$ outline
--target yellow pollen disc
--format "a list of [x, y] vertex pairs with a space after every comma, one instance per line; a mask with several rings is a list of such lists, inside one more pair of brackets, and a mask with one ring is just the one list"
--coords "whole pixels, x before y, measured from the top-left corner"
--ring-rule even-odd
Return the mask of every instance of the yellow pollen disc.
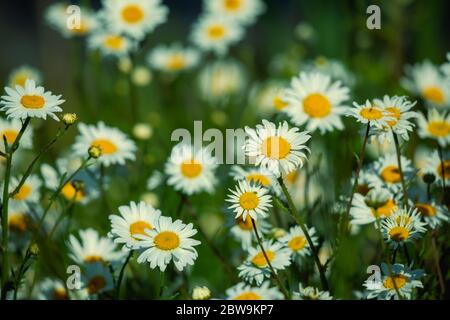
[[89, 255], [91, 256], [87, 256], [84, 258], [84, 262], [86, 263], [90, 263], [103, 262], [103, 258], [101, 256], [93, 255]]
[[128, 23], [133, 24], [140, 22], [144, 17], [144, 13], [141, 7], [138, 6], [133, 4], [131, 4], [123, 8], [121, 14], [122, 14], [122, 18]]
[[153, 229], [152, 225], [145, 221], [139, 221], [132, 223], [130, 226], [130, 233], [132, 237], [137, 234], [144, 235], [146, 235], [145, 230], [147, 229], [151, 230]]
[[225, 33], [225, 28], [221, 25], [216, 24], [218, 25], [213, 25], [209, 27], [207, 31], [210, 38], [215, 39], [213, 40], [218, 40], [224, 37]]
[[243, 230], [249, 231], [253, 229], [253, 225], [251, 219], [252, 218], [248, 215], [247, 215], [245, 220], [244, 220], [240, 217], [236, 219], [236, 222], [239, 227]]
[[450, 123], [443, 121], [433, 121], [428, 123], [428, 131], [432, 136], [439, 137], [445, 137], [449, 135], [450, 133]]
[[372, 107], [369, 107], [361, 109], [360, 114], [362, 117], [370, 121], [373, 120], [378, 120], [382, 118], [383, 116], [382, 111], [377, 108]]
[[[442, 163], [439, 164], [437, 169], [438, 175], [442, 177], [443, 175], [443, 171], [444, 171], [445, 179], [450, 179], [450, 160], [444, 160], [443, 162], [443, 166], [442, 167]], [[444, 170], [442, 170], [443, 168]]]
[[231, 10], [229, 11], [234, 11], [239, 9], [241, 5], [241, 0], [225, 0], [225, 5], [226, 9]]
[[270, 185], [270, 181], [267, 176], [260, 174], [254, 173], [256, 174], [250, 174], [246, 177], [247, 181], [255, 183], [258, 183], [265, 187], [267, 187]]
[[96, 139], [91, 143], [91, 147], [97, 147], [101, 149], [102, 150], [102, 154], [114, 154], [118, 150], [116, 145], [109, 140], [105, 139]]
[[332, 106], [328, 98], [319, 93], [315, 93], [307, 96], [303, 101], [303, 106], [304, 112], [308, 114], [310, 117], [317, 118], [321, 118], [326, 116], [330, 113]]
[[68, 182], [70, 183], [65, 184], [62, 189], [61, 192], [62, 194], [67, 200], [79, 202], [80, 201], [84, 198], [84, 195], [82, 191], [80, 190], [77, 191], [72, 184], [72, 183]]
[[[17, 137], [18, 133], [16, 130], [11, 129], [7, 129], [1, 133], [1, 137], [5, 137], [8, 144], [13, 144]], [[2, 139], [3, 141], [3, 138]]]
[[296, 171], [294, 171], [292, 172], [285, 176], [287, 177], [286, 178], [287, 182], [291, 183], [289, 184], [294, 184], [296, 181], [298, 176], [298, 172]]
[[385, 218], [390, 216], [393, 210], [395, 210], [397, 207], [393, 199], [389, 199], [385, 204], [375, 209], [375, 216], [381, 218]]
[[289, 142], [284, 138], [280, 136], [273, 136], [265, 139], [261, 146], [262, 152], [265, 156], [269, 158], [278, 160], [283, 159], [289, 154], [291, 150], [291, 146]]
[[19, 73], [21, 74], [17, 74], [12, 82], [13, 82], [14, 86], [16, 85], [20, 85], [20, 86], [24, 87], [25, 85], [26, 80], [29, 79], [28, 75], [23, 73]]
[[245, 210], [252, 210], [256, 208], [258, 206], [259, 202], [259, 198], [256, 193], [252, 192], [246, 192], [242, 194], [239, 199], [240, 206]]
[[28, 224], [28, 220], [26, 216], [22, 214], [16, 213], [12, 213], [8, 218], [8, 225], [10, 230], [18, 233], [23, 234], [27, 229]]
[[25, 183], [13, 197], [13, 199], [21, 201], [25, 200], [28, 198], [32, 191], [32, 188], [28, 185], [26, 184]]
[[52, 295], [54, 300], [67, 300], [68, 298], [68, 296], [66, 290], [63, 288], [56, 288], [53, 292], [53, 294]]
[[[386, 288], [390, 289], [395, 290], [395, 288], [400, 289], [406, 284], [408, 279], [406, 276], [402, 275], [395, 275], [393, 276], [388, 276], [383, 282], [383, 286]], [[395, 282], [395, 287], [394, 285]]]
[[406, 228], [401, 226], [396, 226], [398, 227], [394, 227], [389, 231], [389, 235], [391, 239], [397, 242], [405, 241], [409, 236], [409, 232]]
[[[251, 261], [254, 265], [260, 268], [267, 266], [267, 262], [263, 252], [260, 252], [254, 256]], [[266, 254], [269, 261], [270, 262], [274, 259], [275, 255], [274, 251], [266, 250]]]
[[170, 70], [175, 71], [183, 69], [185, 65], [185, 60], [183, 56], [179, 54], [175, 54], [171, 56], [170, 56], [167, 62], [167, 68]]
[[74, 28], [68, 29], [75, 34], [82, 35], [88, 32], [89, 30], [88, 25], [85, 21], [81, 21], [79, 26], [77, 26]]
[[124, 39], [120, 36], [115, 35], [111, 35], [104, 38], [104, 45], [108, 48], [114, 50], [119, 50], [123, 48], [124, 44]]
[[441, 88], [434, 86], [429, 86], [431, 87], [427, 87], [422, 91], [422, 95], [428, 100], [437, 104], [443, 104], [445, 100], [444, 94]]
[[92, 278], [88, 281], [87, 289], [88, 289], [89, 294], [93, 294], [97, 293], [101, 290], [106, 287], [106, 280], [101, 276], [99, 275]]
[[28, 109], [40, 109], [44, 107], [45, 103], [45, 101], [43, 97], [36, 95], [23, 95], [20, 101], [23, 107], [27, 108]]
[[400, 109], [396, 107], [389, 107], [385, 109], [388, 113], [389, 117], [393, 118], [395, 120], [391, 120], [387, 122], [390, 127], [395, 126], [400, 119], [401, 115]]
[[233, 300], [261, 300], [261, 297], [257, 294], [253, 292], [244, 292], [235, 297], [234, 298]]
[[181, 172], [184, 177], [189, 178], [195, 178], [201, 174], [203, 168], [202, 164], [201, 164], [197, 162], [193, 159], [185, 161], [181, 164]]
[[302, 250], [305, 246], [307, 242], [306, 238], [303, 236], [297, 236], [293, 238], [288, 242], [288, 247], [294, 251], [298, 251]]
[[423, 216], [428, 217], [433, 217], [435, 216], [437, 212], [436, 208], [428, 204], [422, 203], [418, 203], [414, 205], [417, 209]]
[[175, 233], [171, 231], [164, 231], [160, 233], [154, 238], [154, 243], [157, 248], [161, 250], [165, 250], [166, 251], [175, 249], [179, 247], [180, 241], [179, 236]]
[[278, 96], [276, 96], [273, 100], [273, 104], [276, 110], [280, 111], [288, 106], [288, 103], [284, 101]]
[[393, 165], [388, 165], [390, 166], [386, 166], [381, 172], [380, 175], [382, 179], [386, 182], [391, 183], [399, 183], [401, 180], [400, 172], [397, 166]]

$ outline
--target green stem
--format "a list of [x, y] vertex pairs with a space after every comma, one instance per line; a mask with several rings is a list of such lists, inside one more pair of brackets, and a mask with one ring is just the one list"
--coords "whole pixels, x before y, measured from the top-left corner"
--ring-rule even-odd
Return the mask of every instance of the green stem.
[[393, 136], [395, 145], [397, 160], [401, 181], [403, 192], [403, 203], [407, 210], [409, 206], [408, 201], [407, 189], [404, 177], [401, 160], [401, 152], [398, 137], [396, 133], [392, 131]]
[[124, 271], [126, 267], [134, 252], [135, 251], [131, 250], [130, 251], [124, 263], [121, 268], [116, 286], [116, 299], [120, 299], [120, 293], [121, 283], [124, 275]]
[[277, 274], [273, 268], [265, 250], [263, 246], [262, 241], [258, 232], [255, 222], [253, 218], [251, 218], [252, 223], [254, 232], [258, 243], [269, 268], [272, 274], [272, 276], [275, 280], [280, 290], [283, 294], [286, 300], [290, 300], [290, 296], [286, 289], [279, 278]]
[[300, 217], [291, 197], [284, 183], [281, 177], [277, 179], [287, 199], [289, 212], [299, 226], [302, 230], [307, 240], [309, 246], [313, 255], [315, 263], [319, 271], [321, 284], [323, 289], [328, 291], [329, 289], [328, 282], [325, 275], [325, 271], [320, 261], [317, 250], [312, 240], [306, 227], [302, 221], [301, 217]]
[[164, 272], [160, 271], [160, 284], [159, 293], [159, 297], [161, 300], [163, 296], [165, 283]]
[[28, 249], [16, 275], [16, 277], [14, 283], [14, 287], [13, 300], [17, 300], [17, 296], [21, 281], [25, 274], [29, 266], [27, 266], [28, 261], [32, 258], [33, 255], [31, 253], [29, 249]]
[[442, 185], [443, 193], [443, 197], [441, 197], [445, 200], [443, 200], [444, 204], [446, 204], [445, 201], [447, 193], [446, 186], [446, 181], [445, 162], [443, 157], [443, 153], [442, 148], [438, 143], [438, 152], [440, 160], [441, 166]]

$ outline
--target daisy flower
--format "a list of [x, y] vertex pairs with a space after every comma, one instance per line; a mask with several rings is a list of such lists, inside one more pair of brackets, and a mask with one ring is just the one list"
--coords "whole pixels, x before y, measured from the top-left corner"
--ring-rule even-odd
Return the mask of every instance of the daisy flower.
[[221, 102], [239, 94], [244, 89], [246, 82], [246, 76], [242, 67], [239, 63], [229, 60], [224, 61], [217, 61], [208, 65], [199, 72], [198, 82], [201, 95], [205, 100], [212, 102]]
[[35, 117], [45, 119], [49, 116], [55, 120], [59, 121], [58, 117], [54, 114], [57, 112], [61, 112], [62, 108], [58, 106], [66, 101], [61, 99], [61, 95], [55, 96], [49, 91], [45, 91], [44, 87], [36, 85], [35, 81], [31, 79], [26, 79], [24, 87], [16, 85], [14, 89], [5, 86], [5, 90], [7, 95], [1, 96], [0, 105], [3, 105], [0, 110], [6, 112], [8, 118], [19, 119], [25, 119], [29, 117]]
[[[394, 198], [391, 192], [383, 188], [374, 188], [368, 192], [365, 196], [359, 193], [355, 193], [350, 211], [350, 214], [352, 218], [351, 223], [354, 225], [362, 225], [374, 223], [379, 219], [384, 219], [390, 216], [392, 212], [398, 209], [396, 200]], [[375, 227], [377, 227], [376, 223]]]
[[207, 14], [200, 17], [193, 27], [191, 35], [192, 41], [201, 49], [205, 51], [212, 51], [216, 54], [222, 56], [226, 54], [229, 46], [239, 41], [243, 36], [243, 29], [241, 25], [230, 19], [222, 15], [217, 15]]
[[161, 172], [157, 170], [154, 170], [150, 176], [147, 181], [147, 189], [150, 190], [154, 190], [163, 184], [164, 180], [164, 174]]
[[37, 287], [37, 299], [42, 300], [68, 300], [69, 298], [68, 291], [65, 286], [63, 282], [59, 280], [48, 278], [46, 278], [40, 282]]
[[24, 87], [25, 85], [26, 80], [29, 79], [34, 80], [36, 84], [40, 84], [42, 81], [42, 77], [41, 73], [38, 69], [25, 65], [24, 65], [12, 70], [8, 78], [8, 86], [13, 88], [17, 85]]
[[438, 205], [433, 201], [430, 203], [415, 203], [414, 206], [422, 216], [425, 222], [429, 225], [431, 229], [435, 229], [440, 226], [444, 222], [449, 221], [449, 214], [448, 209], [444, 206]]
[[330, 76], [315, 72], [307, 73], [302, 71], [298, 77], [294, 77], [291, 81], [290, 87], [286, 90], [283, 99], [289, 104], [283, 110], [290, 118], [293, 123], [299, 126], [306, 124], [306, 129], [312, 131], [319, 130], [321, 134], [335, 129], [342, 130], [344, 127], [342, 122], [340, 116], [346, 112], [347, 108], [344, 103], [349, 97], [349, 89], [341, 85], [340, 81], [333, 82]]
[[418, 119], [418, 133], [421, 138], [430, 138], [436, 140], [443, 148], [450, 144], [450, 113], [445, 113], [447, 112], [439, 113], [436, 109], [432, 109], [428, 111], [428, 120], [424, 115], [419, 112]]
[[[230, 230], [231, 235], [239, 242], [244, 250], [248, 250], [248, 248], [252, 246], [253, 242], [256, 238], [253, 227], [251, 215], [246, 215], [248, 216], [244, 219], [241, 217], [237, 218], [233, 218], [233, 225]], [[267, 233], [270, 226], [268, 222], [263, 219], [257, 219], [255, 223], [259, 233], [263, 235]]]
[[97, 231], [91, 228], [83, 230], [79, 231], [80, 242], [74, 235], [70, 235], [68, 243], [69, 255], [71, 259], [78, 263], [87, 265], [99, 262], [105, 263], [118, 261], [122, 259], [125, 254], [116, 250], [116, 245], [113, 240], [106, 237], [101, 237]]
[[389, 266], [383, 263], [381, 265], [382, 277], [380, 281], [366, 280], [364, 285], [370, 293], [366, 296], [369, 299], [377, 298], [379, 300], [389, 300], [393, 298], [397, 300], [401, 298], [397, 295], [397, 289], [402, 298], [411, 299], [413, 289], [423, 287], [422, 282], [419, 280], [424, 274], [422, 270], [411, 270], [403, 265], [401, 264], [396, 264]]
[[420, 96], [425, 100], [430, 107], [444, 108], [450, 106], [450, 82], [445, 81], [445, 77], [438, 68], [428, 61], [423, 62], [406, 68], [406, 76], [402, 80], [403, 87], [411, 92]]
[[187, 265], [193, 265], [198, 255], [197, 250], [193, 247], [202, 243], [192, 238], [198, 232], [193, 227], [192, 223], [186, 225], [180, 219], [173, 222], [171, 217], [167, 217], [161, 216], [152, 230], [146, 229], [144, 234], [136, 234], [136, 237], [140, 239], [139, 246], [142, 251], [137, 260], [139, 264], [147, 261], [152, 269], [159, 267], [160, 271], [164, 272], [168, 264], [173, 260], [177, 270], [182, 271]]
[[383, 108], [382, 106], [376, 105], [368, 100], [364, 104], [360, 104], [353, 102], [354, 107], [349, 109], [346, 116], [350, 116], [356, 118], [357, 122], [364, 124], [370, 123], [370, 126], [380, 129], [388, 127], [388, 121], [393, 121], [393, 118], [390, 117], [390, 113]]
[[[372, 189], [370, 186], [371, 176], [373, 173], [366, 169], [362, 169], [359, 174], [358, 183], [356, 187], [356, 191], [355, 192], [360, 194], [364, 196]], [[355, 180], [355, 176], [353, 176], [351, 182], [353, 186]]]
[[293, 293], [293, 299], [296, 300], [332, 300], [333, 298], [328, 291], [321, 291], [318, 289], [311, 286], [303, 287], [301, 283], [299, 283], [299, 291]]
[[266, 281], [262, 283], [261, 287], [253, 287], [243, 282], [241, 282], [230, 288], [226, 290], [226, 300], [283, 300], [283, 294], [279, 291], [277, 287], [270, 288], [270, 283]]
[[144, 39], [145, 35], [151, 32], [159, 25], [163, 23], [167, 20], [168, 8], [162, 4], [160, 0], [117, 0], [113, 1], [105, 0], [102, 2], [104, 7], [99, 15], [105, 20], [107, 27], [111, 30], [120, 34], [124, 34], [138, 40]]
[[193, 68], [199, 63], [200, 55], [197, 50], [188, 47], [184, 48], [176, 43], [171, 45], [167, 46], [162, 45], [158, 46], [149, 53], [147, 60], [151, 67], [157, 70], [170, 73], [175, 73]]
[[[286, 235], [278, 239], [282, 243], [291, 251], [293, 256], [296, 256], [300, 258], [308, 256], [311, 254], [309, 245], [307, 240], [303, 232], [299, 226], [291, 227]], [[318, 238], [315, 234], [316, 232], [314, 227], [311, 227], [308, 232], [315, 247], [318, 243]]]
[[89, 295], [97, 295], [106, 292], [110, 291], [114, 288], [114, 284], [111, 272], [110, 271], [107, 266], [100, 262], [95, 262], [87, 265], [82, 275], [82, 279], [83, 286]]
[[355, 83], [355, 77], [341, 61], [336, 60], [328, 58], [323, 56], [320, 56], [310, 62], [304, 63], [302, 67], [302, 71], [309, 72], [319, 72], [328, 75], [333, 79], [342, 81], [343, 84], [352, 87]]
[[250, 93], [250, 98], [251, 102], [259, 112], [260, 114], [265, 115], [269, 115], [281, 111], [289, 105], [283, 98], [283, 94], [285, 89], [285, 84], [281, 81], [270, 81], [263, 84], [258, 84], [253, 87]]
[[312, 137], [306, 132], [300, 132], [297, 127], [289, 128], [286, 121], [278, 124], [278, 127], [273, 123], [263, 119], [262, 124], [257, 125], [255, 130], [246, 126], [245, 130], [248, 135], [244, 148], [246, 155], [255, 160], [255, 165], [260, 166], [268, 170], [278, 177], [282, 174], [288, 174], [303, 166], [303, 161], [307, 157], [303, 150], [309, 152], [309, 148], [304, 144]]
[[[259, 246], [256, 247], [250, 247], [248, 250], [248, 257], [244, 263], [238, 267], [239, 273], [239, 277], [250, 283], [255, 282], [258, 286], [262, 284], [264, 278], [271, 278], [271, 271], [268, 265], [265, 257]], [[280, 242], [275, 242], [271, 241], [264, 241], [263, 246], [269, 261], [275, 272], [279, 270], [283, 270], [291, 264], [290, 255], [291, 257], [291, 250], [287, 248]]]
[[414, 124], [411, 120], [417, 117], [418, 113], [411, 110], [417, 102], [409, 102], [405, 96], [396, 96], [390, 97], [386, 95], [382, 99], [374, 99], [374, 105], [380, 107], [387, 112], [387, 116], [391, 118], [391, 120], [387, 121], [387, 126], [380, 128], [377, 134], [378, 138], [382, 141], [385, 140], [392, 141], [391, 129], [396, 134], [400, 136], [405, 140], [408, 140], [409, 132], [413, 131]]
[[[29, 207], [36, 204], [39, 202], [41, 194], [40, 192], [40, 188], [42, 184], [39, 178], [35, 175], [30, 175], [15, 195], [10, 198], [10, 202], [14, 205], [16, 205], [24, 210], [31, 208]], [[11, 192], [19, 185], [21, 178], [17, 177], [11, 177], [8, 190]], [[2, 184], [1, 189], [3, 195], [3, 186]]]
[[[386, 188], [390, 190], [395, 194], [401, 190], [401, 176], [399, 171], [397, 158], [395, 153], [391, 153], [379, 158], [373, 165], [373, 169], [375, 172], [375, 174], [369, 176], [370, 182], [370, 186], [373, 188]], [[401, 161], [403, 174], [406, 182], [413, 173], [414, 169], [413, 169], [411, 160], [410, 160], [403, 156], [401, 156]]]
[[276, 188], [277, 182], [275, 177], [271, 174], [271, 172], [263, 168], [243, 168], [239, 166], [235, 165], [231, 167], [230, 174], [235, 181], [245, 180], [254, 184], [257, 184], [265, 188]]
[[107, 167], [116, 164], [124, 165], [127, 160], [135, 160], [135, 155], [136, 147], [135, 143], [131, 140], [122, 132], [116, 128], [106, 126], [103, 122], [98, 122], [97, 125], [88, 125], [81, 122], [78, 126], [80, 133], [76, 138], [73, 148], [75, 154], [81, 157], [85, 157], [88, 153], [89, 148], [93, 146], [99, 147], [102, 151], [101, 157], [97, 161]]
[[441, 161], [438, 151], [435, 150], [427, 159], [427, 160], [426, 164], [424, 168], [424, 172], [428, 172], [433, 174], [436, 180], [435, 181], [439, 183], [441, 182], [443, 177], [445, 176], [445, 181], [450, 181], [450, 159], [448, 159], [444, 153], [443, 158], [443, 164]]
[[254, 220], [258, 220], [258, 217], [264, 218], [268, 215], [268, 211], [272, 204], [271, 205], [272, 198], [268, 192], [268, 190], [260, 186], [245, 180], [239, 180], [235, 190], [229, 189], [230, 193], [231, 193], [225, 201], [232, 203], [228, 208], [233, 210], [236, 214], [234, 219], [241, 218], [245, 221], [249, 215]]
[[154, 208], [143, 201], [136, 203], [132, 201], [128, 206], [121, 206], [118, 208], [120, 215], [110, 215], [109, 219], [111, 223], [111, 231], [109, 236], [114, 239], [114, 243], [123, 244], [129, 249], [131, 249], [138, 244], [139, 240], [134, 236], [137, 234], [146, 234], [144, 230], [153, 230], [161, 214], [161, 211]]
[[427, 229], [423, 227], [427, 224], [420, 221], [420, 215], [419, 211], [415, 208], [410, 208], [407, 212], [406, 209], [399, 209], [395, 211], [387, 218], [382, 221], [382, 225], [383, 233], [387, 243], [390, 243], [394, 249], [404, 244], [413, 240], [421, 237], [420, 233], [424, 233]]
[[[22, 127], [22, 122], [18, 120], [14, 119], [10, 120], [5, 120], [0, 118], [0, 151], [5, 152], [4, 147], [3, 138], [4, 136], [9, 146], [10, 146], [14, 143]], [[32, 142], [33, 132], [31, 127], [27, 127], [22, 136], [20, 140], [20, 148], [25, 149], [32, 149]]]
[[219, 16], [224, 16], [234, 20], [244, 25], [248, 25], [254, 23], [257, 16], [264, 12], [265, 8], [264, 3], [260, 0], [205, 0], [204, 2], [207, 11], [212, 14]]
[[112, 56], [120, 58], [125, 57], [136, 48], [136, 44], [133, 40], [126, 37], [118, 33], [110, 32], [102, 30], [91, 33], [88, 39], [88, 47], [92, 50], [99, 50], [102, 55], [107, 56]]
[[206, 149], [202, 148], [198, 150], [194, 150], [194, 147], [186, 144], [178, 144], [173, 148], [170, 156], [165, 166], [165, 173], [169, 176], [167, 183], [176, 189], [188, 195], [204, 192], [212, 193], [217, 182], [215, 175], [215, 172], [217, 165], [215, 160]]

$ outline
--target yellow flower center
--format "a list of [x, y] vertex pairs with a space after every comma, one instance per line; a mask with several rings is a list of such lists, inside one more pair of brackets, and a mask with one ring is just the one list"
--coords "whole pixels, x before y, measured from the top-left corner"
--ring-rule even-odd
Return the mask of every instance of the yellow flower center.
[[43, 97], [36, 95], [23, 95], [20, 101], [23, 107], [27, 108], [28, 109], [40, 109], [44, 107], [45, 103], [45, 101]]
[[225, 28], [221, 25], [216, 24], [218, 25], [213, 25], [209, 27], [207, 32], [208, 32], [209, 37], [215, 40], [218, 40], [224, 37], [225, 35]]
[[259, 202], [259, 198], [256, 193], [247, 191], [249, 192], [247, 192], [243, 193], [240, 197], [239, 202], [241, 207], [245, 210], [252, 210], [256, 208], [258, 206]]
[[66, 290], [63, 288], [55, 288], [52, 295], [54, 300], [68, 300], [68, 296]]
[[382, 179], [386, 182], [391, 183], [399, 183], [401, 180], [400, 172], [397, 166], [392, 165], [388, 165], [390, 166], [387, 166], [382, 170], [380, 175]]
[[399, 226], [395, 226], [397, 227], [393, 227], [389, 232], [389, 235], [392, 240], [397, 242], [401, 242], [406, 240], [409, 236], [409, 232], [405, 227]]
[[183, 69], [185, 65], [185, 60], [183, 56], [179, 54], [175, 54], [171, 56], [170, 56], [167, 63], [167, 67], [169, 70], [176, 71]]
[[152, 225], [145, 221], [139, 221], [135, 222], [130, 225], [130, 233], [133, 238], [138, 239], [133, 236], [137, 234], [143, 235], [146, 235], [145, 230], [147, 229], [151, 230], [153, 229]]
[[251, 219], [252, 218], [248, 215], [247, 215], [245, 220], [240, 217], [236, 219], [236, 222], [237, 224], [242, 230], [249, 231], [253, 229], [253, 225]]
[[265, 187], [267, 187], [270, 185], [270, 181], [267, 176], [261, 174], [253, 173], [255, 174], [250, 174], [246, 177], [247, 181], [255, 183], [258, 183]]
[[330, 113], [332, 106], [328, 98], [318, 93], [308, 95], [303, 101], [304, 112], [308, 114], [310, 117], [317, 118], [321, 118], [326, 116]]
[[91, 143], [91, 147], [97, 147], [101, 149], [102, 150], [102, 154], [114, 154], [118, 149], [116, 145], [109, 140], [105, 139], [96, 139]]
[[10, 129], [6, 129], [6, 130], [2, 132], [1, 136], [6, 138], [7, 143], [11, 145], [12, 144], [13, 144], [16, 139], [18, 132], [16, 130]]
[[61, 192], [62, 194], [67, 200], [79, 202], [80, 201], [84, 198], [84, 193], [80, 190], [76, 190], [70, 181], [69, 183], [65, 184], [62, 189]]
[[225, 0], [225, 5], [226, 9], [231, 10], [229, 11], [234, 11], [239, 9], [241, 5], [241, 0]]
[[28, 184], [24, 184], [19, 190], [13, 197], [13, 199], [20, 201], [26, 200], [28, 198], [32, 191], [32, 189]]
[[261, 297], [257, 294], [253, 292], [243, 292], [234, 298], [233, 300], [261, 300]]
[[433, 217], [435, 216], [437, 212], [436, 208], [428, 204], [422, 203], [418, 203], [414, 205], [417, 209], [423, 216], [428, 217]]
[[133, 4], [131, 4], [123, 8], [122, 13], [122, 17], [127, 23], [134, 24], [140, 22], [144, 17], [144, 13], [142, 9], [142, 8], [137, 5]]
[[180, 241], [179, 236], [175, 233], [171, 231], [164, 231], [160, 233], [154, 238], [154, 241], [155, 245], [158, 249], [163, 250], [167, 251], [175, 249], [179, 247]]
[[444, 94], [444, 93], [441, 88], [434, 86], [429, 86], [431, 87], [427, 87], [422, 91], [422, 95], [428, 100], [434, 103], [439, 104], [443, 104], [445, 99]]
[[298, 176], [298, 172], [296, 171], [294, 171], [286, 175], [286, 179], [290, 184], [294, 184], [296, 181]]
[[95, 294], [102, 290], [102, 289], [106, 287], [106, 281], [103, 276], [97, 275], [99, 276], [95, 276], [88, 281], [87, 289], [89, 294]]
[[22, 234], [27, 230], [28, 222], [26, 215], [18, 213], [12, 213], [8, 218], [8, 225], [10, 230], [15, 232], [18, 233]]
[[88, 24], [84, 21], [82, 20], [79, 25], [74, 27], [75, 28], [70, 28], [69, 31], [75, 34], [82, 35], [87, 33], [89, 29]]
[[185, 161], [181, 164], [181, 174], [187, 178], [195, 178], [201, 174], [203, 168], [202, 164], [201, 164], [197, 162], [193, 159]]
[[[438, 174], [442, 177], [443, 175], [443, 171], [444, 171], [445, 179], [450, 179], [450, 160], [444, 160], [442, 165], [442, 163], [441, 162], [438, 166], [437, 170]], [[444, 170], [442, 170], [443, 168]]]
[[274, 136], [266, 138], [262, 144], [262, 152], [265, 156], [269, 158], [278, 160], [283, 159], [289, 154], [291, 150], [291, 146], [289, 142], [284, 138], [279, 136]]
[[374, 120], [378, 120], [382, 118], [383, 116], [383, 115], [380, 109], [372, 107], [369, 107], [361, 109], [360, 114], [362, 117], [370, 121]]
[[428, 123], [428, 131], [432, 136], [439, 137], [444, 137], [450, 134], [450, 125], [448, 122], [444, 121], [433, 121]]
[[288, 106], [288, 103], [284, 101], [278, 96], [276, 96], [273, 100], [273, 104], [276, 110], [280, 111], [281, 110], [282, 110]]
[[24, 73], [18, 73], [14, 78], [12, 82], [13, 82], [14, 86], [17, 85], [24, 87], [26, 80], [29, 79], [28, 75]]
[[391, 215], [392, 211], [396, 209], [397, 207], [394, 200], [393, 199], [389, 199], [385, 204], [373, 210], [375, 211], [374, 214], [376, 217], [383, 218], [389, 217]]
[[390, 127], [395, 126], [400, 119], [401, 115], [400, 109], [396, 107], [389, 107], [385, 109], [388, 113], [389, 117], [393, 118], [394, 119], [387, 122]]
[[[254, 256], [251, 261], [254, 265], [260, 268], [267, 266], [267, 261], [263, 253], [264, 252], [260, 252]], [[269, 261], [270, 262], [274, 259], [275, 255], [274, 251], [266, 250], [266, 254]]]
[[106, 36], [104, 40], [104, 45], [108, 48], [114, 50], [119, 50], [123, 48], [124, 44], [124, 40], [121, 36], [115, 35], [109, 35], [111, 36]]
[[294, 251], [298, 251], [302, 250], [305, 246], [307, 242], [306, 238], [303, 236], [295, 236], [297, 237], [293, 237], [288, 243], [288, 247]]
[[87, 256], [84, 258], [84, 262], [86, 263], [90, 263], [103, 262], [103, 258], [101, 256], [95, 255], [89, 255], [91, 256]]
[[408, 279], [406, 276], [402, 275], [395, 275], [393, 276], [388, 276], [383, 282], [383, 286], [386, 288], [390, 289], [395, 290], [395, 288], [400, 289], [406, 284]]

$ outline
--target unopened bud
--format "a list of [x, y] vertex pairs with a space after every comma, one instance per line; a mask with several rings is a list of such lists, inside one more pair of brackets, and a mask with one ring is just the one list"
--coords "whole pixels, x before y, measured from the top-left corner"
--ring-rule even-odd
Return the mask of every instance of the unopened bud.
[[66, 113], [65, 115], [64, 113], [62, 120], [65, 125], [69, 126], [74, 124], [77, 120], [78, 119], [76, 114], [74, 113]]
[[31, 245], [29, 250], [32, 255], [38, 255], [40, 251], [38, 245], [35, 243]]
[[91, 158], [95, 159], [99, 158], [102, 154], [102, 149], [98, 146], [92, 146], [88, 149], [88, 153]]
[[192, 299], [195, 300], [208, 300], [211, 296], [211, 292], [209, 288], [205, 286], [201, 287], [198, 287], [198, 286], [194, 288], [192, 294]]

